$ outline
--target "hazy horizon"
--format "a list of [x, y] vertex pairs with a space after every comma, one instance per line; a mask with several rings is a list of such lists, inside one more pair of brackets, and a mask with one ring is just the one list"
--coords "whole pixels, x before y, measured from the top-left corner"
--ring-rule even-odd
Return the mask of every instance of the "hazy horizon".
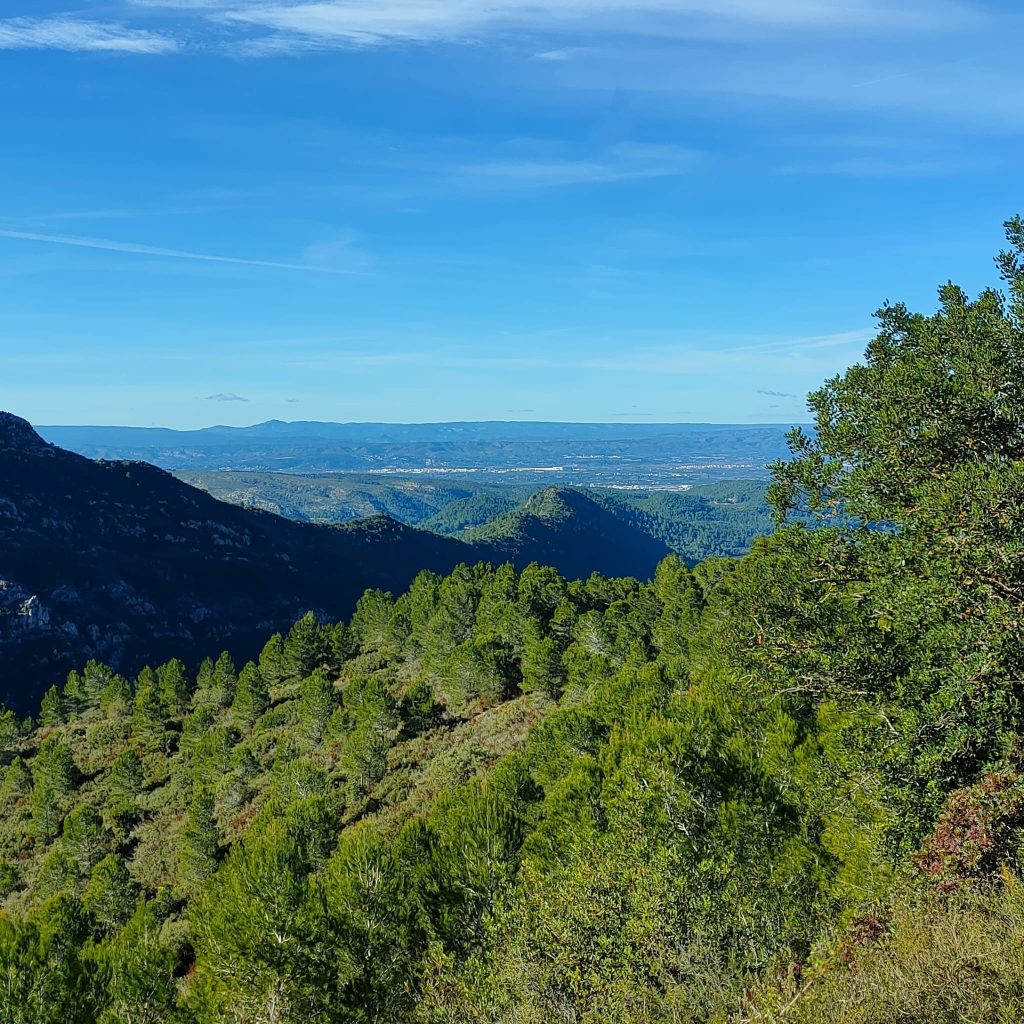
[[[244, 430], [276, 423], [286, 425], [375, 426], [438, 426], [499, 424], [528, 424], [554, 426], [603, 426], [616, 427], [707, 426], [752, 429], [765, 427], [806, 426], [812, 422], [809, 418], [782, 422], [739, 422], [727, 420], [593, 420], [523, 419], [501, 418], [470, 420], [287, 420], [273, 418], [249, 423], [233, 424], [214, 422], [192, 427], [174, 427], [163, 424], [152, 424], [97, 422], [40, 423], [29, 420], [33, 427], [41, 429], [60, 428], [151, 430], [167, 430], [181, 433], [217, 429]], [[2, 410], [20, 416], [16, 409]]]

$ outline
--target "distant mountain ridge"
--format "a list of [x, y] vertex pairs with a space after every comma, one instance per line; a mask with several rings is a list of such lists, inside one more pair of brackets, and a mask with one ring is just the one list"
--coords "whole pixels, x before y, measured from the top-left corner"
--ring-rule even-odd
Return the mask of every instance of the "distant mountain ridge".
[[784, 425], [675, 424], [586, 424], [507, 421], [425, 424], [331, 423], [271, 421], [247, 427], [218, 426], [192, 431], [131, 427], [45, 426], [39, 429], [44, 438], [88, 457], [145, 460], [171, 470], [206, 471], [221, 470], [302, 473], [355, 472], [443, 472], [457, 474], [516, 474], [529, 484], [600, 484], [695, 481], [767, 476], [766, 464], [787, 454]]
[[225, 441], [256, 437], [289, 438], [315, 438], [369, 442], [421, 442], [455, 438], [471, 438], [477, 440], [536, 440], [592, 438], [608, 439], [715, 433], [730, 431], [753, 432], [767, 430], [778, 433], [787, 429], [786, 425], [670, 422], [577, 423], [573, 422], [504, 420], [419, 423], [297, 421], [269, 420], [246, 426], [217, 425], [193, 429], [107, 425], [40, 425], [37, 429], [41, 436], [56, 443], [130, 444], [175, 445], [194, 443], [220, 444]]

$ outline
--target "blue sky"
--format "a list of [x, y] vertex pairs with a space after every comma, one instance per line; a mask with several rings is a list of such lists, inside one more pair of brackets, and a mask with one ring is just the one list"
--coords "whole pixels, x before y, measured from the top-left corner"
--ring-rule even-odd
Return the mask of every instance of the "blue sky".
[[120, 423], [188, 427], [269, 419], [390, 420], [513, 419], [770, 422], [803, 420], [803, 394], [858, 358], [870, 333], [872, 311], [888, 298], [931, 309], [937, 285], [951, 277], [973, 291], [993, 282], [1002, 221], [1024, 208], [1024, 81], [1019, 52], [1024, 10], [1016, 0], [277, 0], [3, 0], [0, 28], [0, 405], [40, 423]]

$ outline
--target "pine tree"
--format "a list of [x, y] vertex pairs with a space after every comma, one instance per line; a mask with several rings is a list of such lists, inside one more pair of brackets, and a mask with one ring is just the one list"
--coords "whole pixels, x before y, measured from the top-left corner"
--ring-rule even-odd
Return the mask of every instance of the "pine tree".
[[87, 875], [106, 853], [110, 844], [110, 838], [97, 811], [91, 806], [83, 804], [75, 808], [67, 817], [64, 823], [62, 846], [68, 857], [75, 863], [80, 874]]
[[0, 783], [0, 803], [10, 803], [18, 800], [30, 792], [32, 787], [32, 775], [22, 758], [16, 755], [4, 772], [2, 783]]
[[558, 643], [550, 636], [543, 633], [535, 621], [530, 619], [524, 632], [523, 647], [521, 662], [522, 680], [520, 686], [524, 692], [542, 690], [555, 699], [559, 696], [565, 681], [565, 670], [562, 659], [562, 651]]
[[113, 932], [130, 918], [134, 910], [139, 888], [132, 879], [121, 857], [112, 853], [98, 861], [92, 869], [91, 876], [83, 896], [83, 905], [107, 932]]
[[322, 629], [313, 612], [308, 612], [291, 627], [283, 645], [284, 663], [287, 673], [292, 677], [303, 679], [307, 677], [328, 660], [329, 645]]
[[685, 658], [689, 648], [689, 640], [699, 621], [702, 602], [702, 596], [690, 570], [677, 556], [671, 556], [662, 561], [657, 568], [654, 581], [654, 591], [662, 605], [662, 610], [653, 630], [653, 640], [655, 647], [662, 656], [669, 658]]
[[84, 668], [81, 679], [81, 688], [85, 707], [95, 707], [99, 706], [103, 694], [114, 674], [111, 669], [91, 659]]
[[356, 648], [354, 639], [348, 626], [343, 622], [339, 622], [328, 630], [328, 643], [331, 659], [331, 667], [335, 672], [339, 672], [343, 664], [354, 655]]
[[269, 686], [281, 681], [286, 676], [283, 639], [280, 633], [274, 633], [264, 646], [259, 657], [258, 666], [261, 674]]
[[123, 841], [127, 838], [139, 817], [138, 797], [142, 790], [144, 782], [144, 773], [142, 763], [137, 753], [130, 748], [125, 750], [115, 759], [110, 771], [110, 798], [104, 810], [105, 820], [118, 840]]
[[44, 844], [55, 839], [58, 835], [62, 818], [62, 801], [49, 782], [37, 778], [32, 785], [30, 802], [31, 818], [30, 833], [37, 844]]
[[99, 706], [106, 715], [119, 715], [123, 713], [131, 706], [132, 700], [131, 686], [126, 679], [112, 672], [108, 677], [99, 698]]
[[376, 589], [366, 591], [357, 603], [350, 625], [352, 636], [360, 651], [365, 652], [383, 649], [387, 640], [390, 620], [394, 602], [391, 594]]
[[300, 689], [300, 725], [307, 738], [314, 743], [319, 742], [326, 730], [334, 704], [334, 687], [332, 681], [324, 670], [318, 669], [302, 682]]
[[76, 714], [86, 706], [87, 700], [82, 678], [77, 671], [72, 670], [68, 674], [63, 693], [63, 701], [65, 709], [68, 714]]
[[159, 682], [159, 693], [166, 715], [176, 718], [182, 715], [186, 709], [191, 695], [192, 687], [187, 671], [183, 663], [177, 659], [172, 659], [157, 670]]
[[56, 836], [68, 797], [74, 786], [76, 771], [70, 748], [52, 737], [44, 742], [32, 763], [33, 784], [31, 802], [33, 832], [38, 838], [51, 839]]
[[54, 684], [44, 695], [41, 700], [39, 720], [43, 726], [53, 726], [61, 723], [64, 719], [64, 710], [63, 701], [60, 689]]
[[118, 795], [134, 799], [141, 792], [144, 780], [142, 763], [135, 751], [131, 749], [125, 749], [115, 760], [111, 768], [110, 778], [112, 791]]
[[213, 685], [217, 693], [220, 706], [227, 707], [231, 704], [237, 683], [237, 675], [234, 662], [229, 652], [225, 651], [219, 655], [213, 671]]
[[244, 729], [250, 729], [257, 719], [269, 707], [270, 701], [269, 688], [258, 666], [250, 662], [245, 665], [240, 673], [231, 708], [233, 720]]
[[16, 715], [11, 711], [0, 705], [0, 757], [4, 757], [14, 748], [20, 737], [22, 731]]
[[165, 744], [166, 728], [164, 721], [164, 707], [159, 697], [157, 675], [150, 669], [145, 669], [139, 676], [133, 706], [131, 734], [133, 743], [142, 751], [152, 753], [162, 750]]
[[[139, 899], [129, 920], [115, 937], [97, 949], [97, 973], [106, 980], [104, 996], [106, 1005], [102, 1021], [121, 1024], [161, 1024], [182, 1019], [177, 1008], [175, 971], [179, 964], [178, 950], [173, 942], [164, 942], [161, 933], [161, 924], [153, 912], [152, 905]], [[115, 906], [119, 914], [126, 894], [122, 891]]]
[[180, 851], [180, 866], [182, 877], [187, 885], [194, 886], [212, 875], [216, 868], [220, 844], [219, 832], [214, 815], [214, 799], [211, 790], [206, 787], [198, 787], [195, 792], [188, 811], [186, 824], [182, 833]]

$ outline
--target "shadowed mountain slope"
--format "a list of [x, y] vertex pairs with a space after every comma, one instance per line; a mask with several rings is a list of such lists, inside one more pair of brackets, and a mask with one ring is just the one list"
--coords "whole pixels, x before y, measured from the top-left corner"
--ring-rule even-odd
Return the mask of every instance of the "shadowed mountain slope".
[[487, 544], [506, 559], [518, 564], [531, 561], [554, 565], [567, 577], [585, 577], [596, 571], [608, 576], [634, 576], [643, 579], [651, 577], [657, 563], [671, 551], [663, 542], [624, 520], [609, 508], [579, 490], [553, 487], [537, 493], [522, 505], [483, 526], [462, 532], [461, 537], [476, 544]]
[[447, 571], [461, 561], [474, 561], [480, 556], [463, 543], [407, 527], [381, 515], [341, 526], [303, 525], [272, 514], [225, 504], [146, 463], [93, 461], [45, 443], [25, 420], [0, 412], [0, 700], [18, 709], [32, 708], [42, 691], [69, 669], [95, 657], [128, 672], [173, 653], [197, 658], [228, 647], [246, 656], [274, 630], [285, 627], [308, 608], [334, 620], [347, 615], [367, 587], [401, 591], [422, 568]]

